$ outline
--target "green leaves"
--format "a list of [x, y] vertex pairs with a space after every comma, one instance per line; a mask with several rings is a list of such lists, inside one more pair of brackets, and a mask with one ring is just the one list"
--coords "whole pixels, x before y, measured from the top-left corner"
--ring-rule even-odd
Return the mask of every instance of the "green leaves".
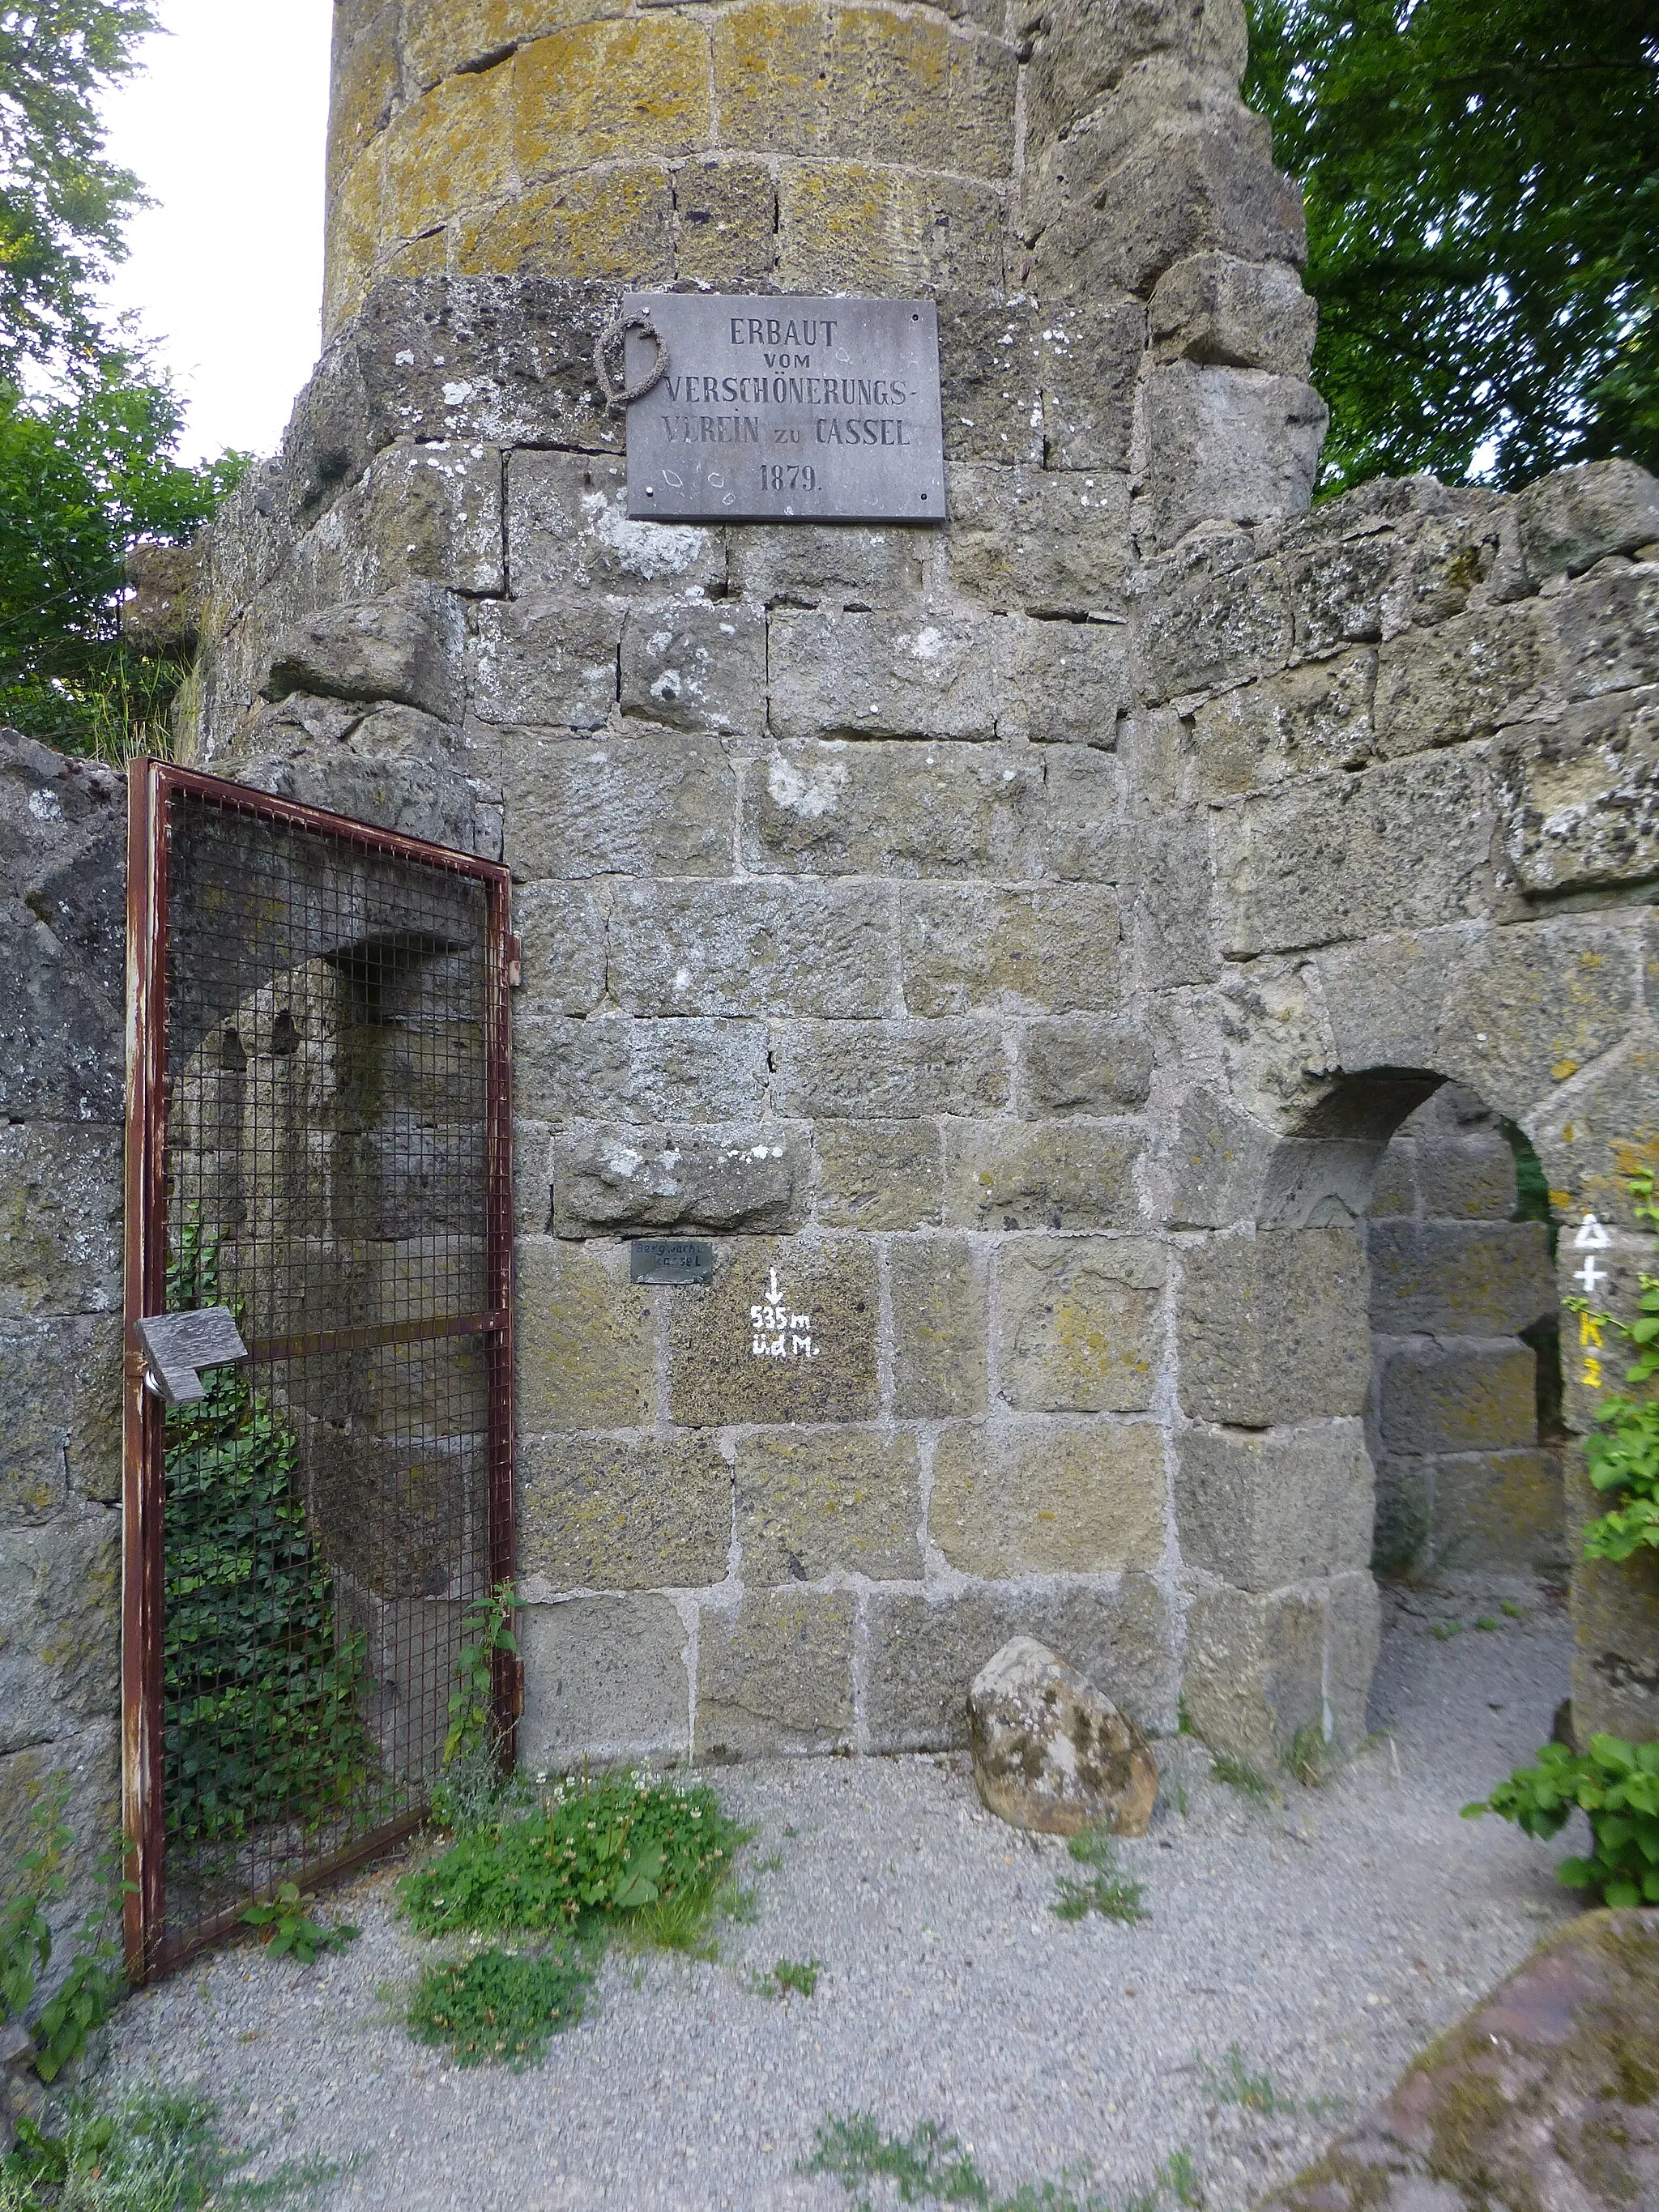
[[410, 2007], [409, 2027], [418, 2041], [447, 2045], [463, 2067], [496, 2060], [518, 2069], [541, 2058], [551, 2034], [580, 2020], [596, 1968], [568, 1948], [543, 1956], [523, 1956], [492, 1947], [463, 1961], [443, 1962], [425, 1966]]
[[1490, 1812], [1516, 1822], [1528, 1835], [1544, 1839], [1558, 1832], [1575, 1808], [1588, 1815], [1595, 1850], [1591, 1858], [1568, 1857], [1557, 1868], [1557, 1878], [1565, 1887], [1598, 1889], [1607, 1905], [1659, 1904], [1659, 1743], [1634, 1744], [1598, 1733], [1581, 1754], [1553, 1741], [1540, 1749], [1536, 1765], [1519, 1770], [1493, 1790], [1490, 1798], [1463, 1807], [1463, 1818], [1475, 1818]]
[[465, 1642], [454, 1665], [455, 1686], [450, 1697], [442, 1761], [446, 1768], [492, 1741], [492, 1704], [495, 1654], [518, 1657], [518, 1647], [509, 1626], [513, 1612], [522, 1606], [509, 1582], [502, 1581], [483, 1600], [476, 1601], [468, 1609], [463, 1629]]
[[[369, 1772], [369, 1748], [359, 1711], [368, 1637], [337, 1638], [332, 1581], [313, 1546], [297, 1485], [298, 1444], [291, 1430], [251, 1388], [241, 1368], [210, 1370], [204, 1401], [167, 1416], [164, 1675], [164, 1801], [169, 1836], [194, 1842], [234, 1840], [260, 1820], [299, 1819], [315, 1825], [350, 1798]], [[170, 1310], [221, 1304], [216, 1242], [191, 1223], [182, 1229], [167, 1282]]]
[[1373, 476], [1428, 470], [1453, 483], [1475, 473], [1513, 487], [1562, 464], [1614, 453], [1659, 465], [1659, 42], [1649, 0], [1604, 0], [1593, 9], [1564, 10], [1540, 0], [1250, 0], [1250, 62], [1245, 98], [1273, 123], [1275, 159], [1304, 185], [1310, 241], [1309, 283], [1322, 309], [1313, 377], [1333, 410], [1322, 488], [1335, 491]]
[[300, 1964], [311, 1965], [324, 1953], [342, 1951], [362, 1932], [353, 1925], [343, 1924], [331, 1928], [308, 1917], [304, 1908], [313, 1900], [301, 1895], [297, 1885], [291, 1881], [280, 1885], [270, 1900], [247, 1908], [240, 1916], [243, 1923], [255, 1930], [273, 1957], [294, 1956]]
[[465, 1931], [552, 1930], [644, 1911], [675, 1897], [690, 1896], [707, 1905], [727, 1875], [744, 1832], [725, 1816], [714, 1793], [702, 1785], [684, 1790], [626, 1777], [561, 1787], [536, 1814], [463, 1832], [446, 1851], [403, 1880], [403, 1906], [421, 1934], [433, 1936]]

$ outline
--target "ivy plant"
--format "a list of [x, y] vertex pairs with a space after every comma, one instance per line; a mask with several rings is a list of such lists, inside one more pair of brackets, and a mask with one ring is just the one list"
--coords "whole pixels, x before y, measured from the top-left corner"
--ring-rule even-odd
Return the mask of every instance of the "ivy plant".
[[[1659, 1549], [1659, 1396], [1646, 1388], [1659, 1373], [1659, 1276], [1644, 1271], [1639, 1276], [1637, 1318], [1627, 1325], [1602, 1314], [1594, 1317], [1598, 1323], [1614, 1327], [1629, 1340], [1637, 1356], [1626, 1372], [1626, 1382], [1644, 1390], [1641, 1396], [1618, 1395], [1607, 1400], [1584, 1444], [1586, 1471], [1597, 1491], [1613, 1498], [1609, 1510], [1586, 1524], [1583, 1540], [1584, 1557], [1621, 1562], [1644, 1548]], [[1659, 1231], [1659, 1203], [1656, 1203], [1654, 1172], [1643, 1170], [1628, 1177], [1636, 1218]]]
[[[0, 1915], [0, 2019], [27, 2020], [55, 1948], [48, 1911], [67, 1893], [64, 1864], [74, 1841], [67, 1819], [68, 1783], [61, 1781], [38, 1801], [32, 1816], [39, 1841], [19, 1860], [17, 1891]], [[110, 2015], [126, 1991], [118, 1946], [109, 1936], [107, 1913], [94, 1910], [77, 1932], [76, 1954], [53, 1995], [42, 2005], [32, 2023], [36, 2073], [49, 2085], [83, 2051], [92, 2033]], [[109, 1911], [116, 1911], [124, 1886], [118, 1873], [111, 1872]], [[118, 1869], [125, 1848], [118, 1838], [112, 1852], [112, 1867]]]
[[[332, 1580], [312, 1537], [298, 1484], [300, 1444], [293, 1429], [237, 1366], [210, 1370], [202, 1402], [169, 1412], [166, 1449], [164, 1717], [166, 1815], [169, 1836], [188, 1842], [234, 1842], [261, 1820], [320, 1820], [350, 1800], [369, 1772], [371, 1753], [357, 1702], [365, 1681], [366, 1636], [337, 1640]], [[217, 1237], [187, 1222], [167, 1276], [169, 1310], [240, 1303], [221, 1291]]]
[[1592, 1856], [1566, 1857], [1557, 1869], [1557, 1878], [1565, 1887], [1595, 1890], [1611, 1907], [1659, 1903], [1659, 1742], [1638, 1745], [1598, 1733], [1582, 1754], [1554, 1741], [1541, 1747], [1536, 1765], [1518, 1770], [1493, 1790], [1490, 1798], [1462, 1808], [1466, 1819], [1492, 1813], [1515, 1822], [1528, 1836], [1545, 1840], [1558, 1832], [1576, 1808], [1588, 1815], [1593, 1842]]

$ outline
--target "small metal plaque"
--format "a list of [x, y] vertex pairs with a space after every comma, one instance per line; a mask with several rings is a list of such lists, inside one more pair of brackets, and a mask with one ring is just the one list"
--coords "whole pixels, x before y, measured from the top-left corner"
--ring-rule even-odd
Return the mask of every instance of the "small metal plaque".
[[206, 1395], [198, 1370], [206, 1367], [239, 1363], [249, 1358], [231, 1310], [222, 1306], [145, 1317], [137, 1322], [137, 1332], [147, 1360], [149, 1381], [169, 1406], [198, 1404]]
[[[946, 518], [937, 317], [933, 301], [642, 293], [625, 296], [622, 311], [647, 316], [666, 350], [665, 373], [627, 410], [629, 516], [656, 520], [941, 522]], [[659, 356], [649, 335], [629, 331], [625, 362], [630, 385], [648, 376]]]
[[709, 1283], [714, 1279], [714, 1256], [713, 1245], [702, 1241], [682, 1239], [637, 1239], [629, 1243], [630, 1282], [636, 1284], [675, 1286]]

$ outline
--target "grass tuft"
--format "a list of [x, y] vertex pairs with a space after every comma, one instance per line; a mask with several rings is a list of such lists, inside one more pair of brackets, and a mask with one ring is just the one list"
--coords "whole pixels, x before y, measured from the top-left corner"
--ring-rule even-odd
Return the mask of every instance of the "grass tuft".
[[1092, 1913], [1129, 1924], [1151, 1917], [1143, 1905], [1144, 1886], [1124, 1876], [1117, 1867], [1115, 1840], [1107, 1830], [1088, 1826], [1069, 1839], [1067, 1850], [1073, 1861], [1094, 1870], [1086, 1880], [1062, 1875], [1057, 1885], [1057, 1897], [1050, 1910], [1066, 1922], [1079, 1922]]
[[324, 2162], [289, 2162], [258, 2181], [246, 2174], [259, 2148], [234, 2151], [225, 2143], [216, 2108], [207, 2101], [155, 2091], [130, 2094], [100, 2110], [88, 2099], [76, 2099], [65, 2109], [60, 2134], [51, 2136], [25, 2119], [20, 2125], [20, 2147], [0, 2162], [0, 2212], [199, 2212], [210, 2205], [217, 2212], [240, 2208], [292, 2206], [311, 2200], [342, 2169]]
[[552, 2035], [580, 2020], [596, 1970], [592, 1961], [571, 1947], [540, 1955], [522, 1955], [491, 1947], [464, 1960], [447, 1960], [426, 1966], [410, 2003], [408, 2023], [412, 2035], [426, 2044], [447, 2046], [459, 2066], [470, 2067], [488, 2062], [504, 2063], [517, 2070], [542, 2058]]
[[1264, 1806], [1279, 1802], [1279, 1792], [1264, 1774], [1248, 1760], [1223, 1753], [1212, 1754], [1212, 1772], [1213, 1778], [1248, 1796], [1259, 1804]]
[[794, 1961], [780, 1958], [772, 1968], [765, 1972], [750, 1973], [748, 1986], [751, 1993], [770, 1998], [784, 1998], [793, 1993], [810, 1999], [815, 1993], [823, 1962], [820, 1960]]
[[855, 2114], [848, 2118], [826, 2120], [816, 2131], [813, 2151], [799, 2169], [808, 2175], [823, 2174], [839, 2180], [863, 2212], [868, 2212], [871, 2184], [890, 2182], [900, 2203], [970, 2206], [985, 2212], [1159, 2212], [1171, 2200], [1188, 2212], [1201, 2212], [1203, 2199], [1194, 2160], [1186, 2149], [1176, 2150], [1158, 2167], [1152, 2184], [1117, 2204], [1096, 2191], [1077, 2195], [1063, 2180], [1020, 2184], [1011, 2195], [999, 2196], [960, 2141], [932, 2122], [924, 2122], [906, 2136], [887, 2136], [870, 2114]]

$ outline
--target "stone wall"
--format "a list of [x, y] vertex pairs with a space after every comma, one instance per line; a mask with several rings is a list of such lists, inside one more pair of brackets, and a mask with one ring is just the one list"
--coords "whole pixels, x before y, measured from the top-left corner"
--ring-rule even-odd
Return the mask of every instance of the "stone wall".
[[1376, 1567], [1386, 1573], [1507, 1565], [1522, 1571], [1566, 1565], [1560, 1422], [1561, 1356], [1548, 1226], [1517, 1215], [1516, 1159], [1498, 1116], [1463, 1086], [1449, 1084], [1402, 1123], [1379, 1168], [1367, 1220], [1373, 1375], [1366, 1437], [1377, 1478]]
[[[1659, 1147], [1653, 1020], [1659, 490], [1620, 463], [1566, 472], [1517, 497], [1386, 482], [1305, 514], [1321, 434], [1297, 201], [1236, 93], [1244, 52], [1239, 8], [780, 6], [744, 0], [556, 22], [528, 0], [423, 8], [343, 5], [330, 228], [333, 338], [277, 459], [252, 475], [210, 532], [189, 612], [203, 644], [182, 740], [204, 766], [510, 862], [526, 953], [518, 1020], [520, 1504], [531, 1760], [939, 1745], [957, 1738], [968, 1677], [1012, 1627], [1044, 1634], [1149, 1725], [1171, 1725], [1179, 1692], [1213, 1741], [1268, 1760], [1305, 1729], [1358, 1738], [1377, 1642], [1373, 1448], [1388, 1447], [1387, 1501], [1432, 1462], [1436, 1546], [1540, 1475], [1407, 1381], [1431, 1364], [1520, 1425], [1539, 1237], [1462, 1229], [1449, 1264], [1430, 1188], [1367, 1225], [1372, 1185], [1396, 1128], [1444, 1170], [1474, 1100], [1535, 1145], [1565, 1218], [1591, 1206], [1613, 1225], [1616, 1302], [1643, 1260], [1620, 1171]], [[619, 424], [594, 389], [591, 355], [623, 281], [929, 293], [939, 299], [951, 514], [945, 527], [653, 526], [627, 519]], [[1659, 1729], [1659, 1591], [1637, 1571], [1576, 1573], [1580, 1725]], [[714, 1241], [712, 1286], [633, 1288], [627, 1240], [672, 1229]], [[1374, 1304], [1402, 1328], [1372, 1396]], [[1596, 1401], [1570, 1363], [1564, 1418], [1582, 1429]]]
[[76, 1846], [58, 1928], [69, 1929], [101, 1894], [98, 1864], [119, 1821], [119, 1515], [123, 1390], [120, 1340], [125, 811], [124, 780], [0, 731], [0, 1901], [8, 1895], [20, 1855], [39, 1839], [31, 1817], [47, 1793], [67, 1782]]

